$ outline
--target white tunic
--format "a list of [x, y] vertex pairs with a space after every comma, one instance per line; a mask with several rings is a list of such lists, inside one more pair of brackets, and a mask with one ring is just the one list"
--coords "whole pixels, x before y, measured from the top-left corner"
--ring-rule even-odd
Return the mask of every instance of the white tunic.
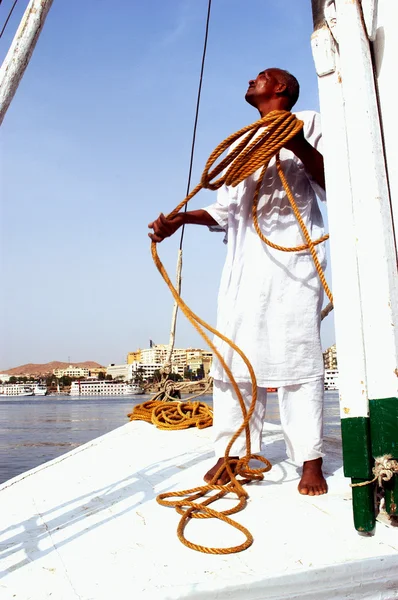
[[[254, 228], [251, 212], [254, 191], [260, 170], [234, 188], [225, 186], [219, 190], [216, 203], [204, 208], [227, 234], [227, 256], [221, 279], [218, 302], [217, 329], [237, 344], [247, 356], [254, 368], [259, 387], [284, 386], [316, 379], [324, 374], [320, 336], [320, 314], [323, 297], [323, 290], [309, 250], [293, 253], [274, 250], [261, 241]], [[258, 204], [258, 221], [263, 234], [274, 243], [289, 247], [304, 244], [304, 240], [276, 170], [275, 159], [272, 159], [264, 177]], [[282, 149], [280, 153], [281, 164], [305, 224], [313, 240], [324, 235], [323, 221], [316, 198], [325, 199], [324, 192], [307, 174], [301, 161], [290, 151]], [[250, 382], [248, 370], [241, 358], [224, 342], [216, 337], [215, 344], [238, 382]], [[304, 135], [309, 142], [320, 151], [321, 132], [319, 115], [311, 111], [295, 113], [304, 123]], [[224, 381], [229, 380], [216, 356], [211, 370], [214, 378]], [[323, 267], [326, 267], [325, 242], [317, 246], [318, 257]]]

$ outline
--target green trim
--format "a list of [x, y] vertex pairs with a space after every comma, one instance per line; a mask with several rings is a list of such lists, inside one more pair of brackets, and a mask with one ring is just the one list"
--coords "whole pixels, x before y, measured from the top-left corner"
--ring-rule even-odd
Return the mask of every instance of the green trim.
[[[355, 528], [357, 531], [362, 532], [370, 533], [374, 530], [376, 521], [375, 508], [375, 484], [370, 484], [364, 486], [352, 488], [353, 515]], [[361, 483], [367, 480], [353, 478], [351, 483]]]
[[370, 422], [372, 453], [374, 457], [390, 454], [395, 458], [398, 458], [398, 398], [393, 397], [374, 400], [369, 400]]
[[346, 477], [356, 478], [366, 480], [372, 477], [372, 468], [373, 464], [371, 451], [369, 417], [356, 417], [354, 418], [346, 418], [341, 420], [342, 441], [344, 465], [344, 473]]

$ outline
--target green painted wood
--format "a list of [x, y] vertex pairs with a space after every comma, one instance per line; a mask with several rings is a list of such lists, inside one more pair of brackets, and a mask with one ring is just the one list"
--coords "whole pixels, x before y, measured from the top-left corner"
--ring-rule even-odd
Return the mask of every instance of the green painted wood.
[[344, 473], [346, 477], [357, 478], [366, 480], [373, 477], [372, 472], [373, 461], [371, 452], [370, 433], [369, 418], [365, 417], [358, 417], [354, 418], [346, 418], [341, 420], [342, 441], [344, 468]]
[[394, 475], [392, 479], [388, 482], [384, 482], [385, 498], [385, 504], [386, 512], [391, 515], [398, 515], [398, 476]]
[[387, 454], [391, 454], [394, 458], [398, 458], [398, 398], [389, 398], [369, 400], [371, 441], [372, 451], [373, 456], [376, 457]]
[[[362, 533], [370, 533], [374, 530], [376, 521], [375, 504], [375, 484], [370, 484], [360, 487], [353, 487], [352, 490], [353, 514], [354, 520], [354, 525], [356, 530]], [[365, 479], [361, 479], [353, 478], [351, 483], [361, 483], [367, 480]]]

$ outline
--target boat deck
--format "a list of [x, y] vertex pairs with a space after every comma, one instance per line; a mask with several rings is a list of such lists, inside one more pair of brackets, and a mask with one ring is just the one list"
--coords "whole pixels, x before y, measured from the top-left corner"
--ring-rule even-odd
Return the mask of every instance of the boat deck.
[[[284, 445], [279, 425], [266, 425], [264, 454], [274, 463], [263, 482], [250, 485], [248, 506], [235, 517], [254, 534], [254, 544], [246, 551], [231, 555], [207, 555], [188, 549], [177, 540], [176, 531], [179, 517], [173, 509], [160, 506], [156, 501], [157, 494], [171, 490], [179, 490], [200, 485], [203, 474], [213, 463], [210, 429], [173, 432], [161, 431], [143, 422], [132, 422], [0, 486], [0, 597], [4, 600], [64, 600], [191, 599], [246, 600], [277, 599], [367, 598], [388, 599], [398, 598], [398, 530], [381, 514], [374, 536], [361, 536], [353, 529], [349, 482], [343, 475], [340, 444], [336, 440], [326, 439], [325, 469], [330, 493], [319, 497], [302, 497], [296, 491], [299, 475], [295, 466], [285, 459]], [[241, 533], [225, 524], [209, 520], [193, 520], [185, 531], [191, 541], [212, 546], [231, 546], [244, 541]]]

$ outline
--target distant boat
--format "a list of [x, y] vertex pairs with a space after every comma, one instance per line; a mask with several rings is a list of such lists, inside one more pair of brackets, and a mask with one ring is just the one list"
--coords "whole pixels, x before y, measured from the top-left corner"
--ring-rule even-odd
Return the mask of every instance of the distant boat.
[[109, 380], [84, 380], [80, 381], [75, 381], [71, 383], [70, 396], [103, 396], [136, 395], [143, 394], [144, 390], [139, 384], [135, 383], [122, 382]]
[[46, 384], [40, 383], [35, 383], [34, 386], [34, 395], [37, 396], [45, 396], [47, 393], [47, 388]]
[[324, 373], [324, 386], [325, 390], [338, 390], [339, 388], [339, 374], [338, 370], [334, 369], [326, 369]]
[[0, 385], [0, 397], [15, 397], [19, 397], [34, 396], [34, 386], [23, 383], [5, 383]]

